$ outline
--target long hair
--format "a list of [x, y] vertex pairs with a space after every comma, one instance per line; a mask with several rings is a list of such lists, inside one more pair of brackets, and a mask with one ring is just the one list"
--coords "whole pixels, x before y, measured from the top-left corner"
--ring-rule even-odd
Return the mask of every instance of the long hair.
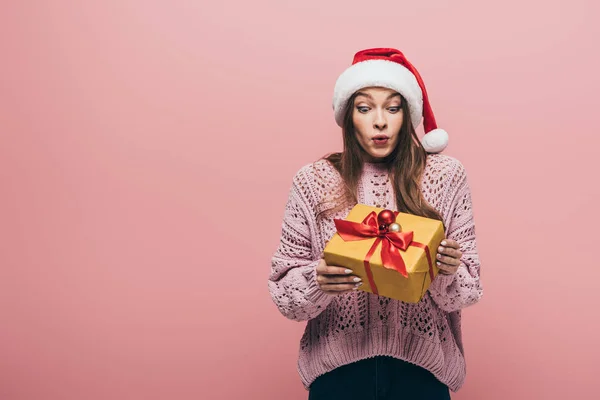
[[[411, 120], [407, 101], [402, 96], [401, 103], [403, 118], [396, 147], [383, 161], [386, 165], [392, 182], [398, 211], [443, 221], [442, 215], [425, 200], [420, 188], [421, 178], [426, 165], [427, 155], [415, 131]], [[343, 152], [333, 153], [322, 158], [328, 161], [339, 173], [342, 179], [342, 186], [341, 195], [333, 202], [334, 206], [323, 210], [318, 213], [318, 218], [357, 203], [357, 189], [363, 165], [363, 157], [364, 151], [357, 140], [352, 117], [356, 93], [354, 93], [349, 100], [346, 107], [343, 124]]]

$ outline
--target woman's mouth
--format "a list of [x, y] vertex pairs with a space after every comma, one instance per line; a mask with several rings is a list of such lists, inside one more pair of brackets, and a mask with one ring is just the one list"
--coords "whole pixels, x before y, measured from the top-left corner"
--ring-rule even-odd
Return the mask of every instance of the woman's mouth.
[[389, 137], [388, 137], [384, 135], [378, 135], [372, 138], [372, 139], [376, 145], [380, 146], [385, 145], [388, 143]]

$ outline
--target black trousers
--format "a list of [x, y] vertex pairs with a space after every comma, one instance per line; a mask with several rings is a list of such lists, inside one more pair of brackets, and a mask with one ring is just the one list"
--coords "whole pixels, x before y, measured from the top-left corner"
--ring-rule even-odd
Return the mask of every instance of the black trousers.
[[339, 367], [330, 372], [318, 377], [309, 388], [309, 400], [389, 400], [450, 400], [450, 393], [448, 387], [437, 379], [432, 373], [425, 369], [410, 363], [395, 358], [383, 356], [366, 359]]

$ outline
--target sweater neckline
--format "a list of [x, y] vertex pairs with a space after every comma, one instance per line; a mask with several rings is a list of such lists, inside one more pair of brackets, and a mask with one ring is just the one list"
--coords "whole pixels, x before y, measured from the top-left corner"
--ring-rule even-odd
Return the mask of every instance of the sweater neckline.
[[386, 163], [380, 162], [382, 163], [363, 162], [363, 171], [365, 172], [380, 173], [387, 172], [388, 170]]

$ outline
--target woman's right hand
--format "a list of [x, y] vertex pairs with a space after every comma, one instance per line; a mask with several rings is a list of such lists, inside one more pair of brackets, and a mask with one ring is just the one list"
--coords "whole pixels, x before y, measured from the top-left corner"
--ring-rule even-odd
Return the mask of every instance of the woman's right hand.
[[316, 279], [319, 286], [326, 294], [333, 295], [338, 295], [350, 292], [357, 289], [362, 283], [360, 278], [352, 274], [353, 271], [344, 267], [333, 266], [327, 265], [324, 259], [321, 259], [316, 268]]

